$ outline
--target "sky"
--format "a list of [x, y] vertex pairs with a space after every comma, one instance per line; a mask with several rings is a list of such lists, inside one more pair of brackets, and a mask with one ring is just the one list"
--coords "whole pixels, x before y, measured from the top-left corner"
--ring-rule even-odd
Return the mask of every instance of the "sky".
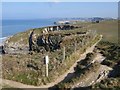
[[3, 2], [118, 2], [120, 0], [0, 0]]
[[33, 19], [50, 18], [64, 18], [81, 17], [110, 17], [117, 18], [118, 16], [118, 3], [116, 2], [62, 2], [58, 0], [54, 0], [53, 2], [11, 2], [7, 2], [7, 0], [4, 0], [2, 3], [2, 18], [5, 19]]

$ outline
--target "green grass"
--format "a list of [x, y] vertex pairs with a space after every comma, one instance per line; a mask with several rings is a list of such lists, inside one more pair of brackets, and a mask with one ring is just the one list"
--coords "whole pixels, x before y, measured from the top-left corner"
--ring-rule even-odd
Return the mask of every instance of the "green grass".
[[92, 29], [97, 31], [98, 33], [103, 35], [103, 41], [107, 41], [115, 43], [118, 43], [118, 21], [116, 20], [110, 20], [108, 21], [102, 21], [99, 23], [93, 24], [87, 29]]
[[[49, 52], [46, 54], [48, 54], [50, 58], [49, 69], [49, 78], [46, 78], [45, 75], [45, 68], [44, 61], [43, 57], [44, 57], [46, 53], [35, 53], [32, 55], [7, 55], [3, 56], [3, 73], [3, 77], [7, 79], [11, 79], [17, 81], [27, 84], [36, 85], [44, 85], [48, 83], [56, 80], [59, 76], [63, 74], [72, 66], [75, 61], [79, 59], [80, 55], [80, 54], [84, 53], [86, 49], [95, 43], [100, 39], [99, 35], [94, 38], [95, 39], [90, 38], [88, 39], [89, 43], [84, 45], [85, 46], [81, 48], [81, 46], [76, 46], [79, 48], [75, 53], [74, 50], [74, 39], [72, 42], [70, 39], [71, 43], [69, 46], [68, 44], [65, 46], [67, 51], [66, 53], [66, 57], [63, 64], [62, 62], [61, 64], [62, 58], [62, 48], [53, 52]], [[36, 70], [32, 68], [28, 68], [27, 65], [28, 63], [32, 63], [32, 65], [37, 66], [38, 66], [39, 70]], [[27, 77], [29, 74], [29, 78]], [[38, 78], [40, 79], [38, 82]], [[80, 37], [83, 38], [85, 37]], [[7, 73], [9, 72], [10, 74]], [[73, 42], [73, 46], [72, 44]]]
[[[19, 42], [21, 44], [26, 44], [24, 45], [28, 44], [28, 40], [29, 36], [33, 29], [29, 29], [31, 30], [24, 31], [26, 32], [21, 32], [14, 35], [8, 39], [8, 42], [10, 43], [14, 42], [12, 43]], [[42, 32], [43, 28], [38, 28], [34, 29], [34, 31], [35, 29], [34, 34], [36, 34], [36, 36], [39, 36]], [[24, 41], [21, 41], [21, 37], [23, 40]]]

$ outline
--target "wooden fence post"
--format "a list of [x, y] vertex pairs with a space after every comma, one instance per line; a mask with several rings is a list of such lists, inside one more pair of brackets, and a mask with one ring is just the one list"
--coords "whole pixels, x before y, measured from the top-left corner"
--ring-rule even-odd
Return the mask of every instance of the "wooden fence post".
[[65, 59], [65, 46], [63, 46], [63, 58], [62, 63]]
[[46, 77], [48, 77], [48, 68], [49, 58], [47, 54], [45, 57], [46, 71]]

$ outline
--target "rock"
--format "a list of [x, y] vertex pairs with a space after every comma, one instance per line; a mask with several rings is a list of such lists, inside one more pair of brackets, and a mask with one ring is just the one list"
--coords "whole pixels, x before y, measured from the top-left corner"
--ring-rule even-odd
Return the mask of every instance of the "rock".
[[[37, 48], [41, 46], [43, 46], [44, 47], [46, 51], [52, 51], [58, 49], [60, 47], [60, 43], [62, 39], [61, 36], [54, 36], [56, 35], [52, 36], [51, 35], [45, 36], [42, 35], [38, 37], [37, 40], [37, 44], [36, 42], [37, 45], [35, 46], [39, 46]], [[40, 50], [39, 49], [39, 51], [40, 51]]]
[[5, 54], [4, 46], [0, 46], [0, 54]]

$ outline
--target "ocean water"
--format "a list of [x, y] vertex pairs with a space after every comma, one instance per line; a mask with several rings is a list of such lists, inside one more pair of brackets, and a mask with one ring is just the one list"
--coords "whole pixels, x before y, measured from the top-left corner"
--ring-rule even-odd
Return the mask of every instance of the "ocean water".
[[2, 27], [2, 33], [2, 37], [0, 37], [0, 43], [2, 43], [6, 38], [7, 37], [15, 34], [19, 32], [21, 32], [34, 28], [38, 28], [50, 25], [54, 25], [54, 22], [56, 22], [60, 19], [37, 19], [39, 20], [35, 19], [37, 20], [2, 20], [2, 26], [1, 25], [0, 27]]
[[46, 26], [51, 25], [55, 24], [53, 23], [59, 20], [57, 19], [40, 19], [38, 20], [2, 20], [2, 37], [5, 37], [10, 36], [19, 32], [22, 32], [28, 30], [32, 28], [37, 28]]

